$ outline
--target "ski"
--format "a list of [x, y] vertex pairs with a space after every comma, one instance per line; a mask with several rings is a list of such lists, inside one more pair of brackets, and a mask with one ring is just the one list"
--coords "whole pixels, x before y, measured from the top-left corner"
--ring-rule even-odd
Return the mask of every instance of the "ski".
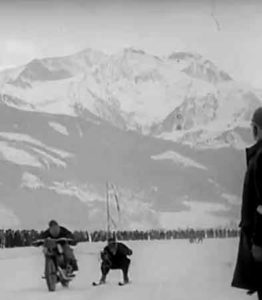
[[120, 286], [124, 286], [130, 284], [130, 280], [129, 282], [119, 282], [118, 285]]
[[[94, 286], [98, 286], [105, 285], [105, 283], [96, 282], [92, 282], [93, 287]], [[130, 283], [120, 282], [118, 282], [118, 286], [124, 286]]]
[[93, 286], [97, 286], [104, 285], [106, 283], [94, 282], [92, 284]]

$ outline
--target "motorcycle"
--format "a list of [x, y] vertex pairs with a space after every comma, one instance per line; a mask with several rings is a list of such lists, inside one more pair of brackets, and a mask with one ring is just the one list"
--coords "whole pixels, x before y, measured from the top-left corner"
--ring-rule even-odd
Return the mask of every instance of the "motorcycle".
[[56, 287], [56, 284], [60, 282], [63, 287], [68, 287], [70, 282], [74, 277], [72, 273], [72, 267], [69, 262], [66, 261], [63, 253], [63, 249], [62, 244], [67, 243], [70, 245], [75, 245], [71, 239], [63, 238], [54, 239], [52, 238], [48, 238], [43, 240], [38, 240], [32, 243], [35, 246], [43, 246], [43, 252], [45, 256], [45, 271], [43, 279], [45, 279], [49, 291], [55, 291]]

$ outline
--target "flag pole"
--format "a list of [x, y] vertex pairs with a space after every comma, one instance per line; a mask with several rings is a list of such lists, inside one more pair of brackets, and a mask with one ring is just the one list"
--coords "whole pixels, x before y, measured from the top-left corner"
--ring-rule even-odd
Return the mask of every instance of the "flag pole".
[[110, 230], [110, 218], [109, 203], [109, 185], [107, 181], [106, 186], [106, 202], [107, 218], [107, 239], [109, 238]]

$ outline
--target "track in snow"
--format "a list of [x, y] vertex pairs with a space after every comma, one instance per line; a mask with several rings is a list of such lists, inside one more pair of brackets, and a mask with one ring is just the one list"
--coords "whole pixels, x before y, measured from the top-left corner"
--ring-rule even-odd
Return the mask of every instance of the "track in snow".
[[0, 250], [0, 300], [43, 300], [47, 299], [76, 300], [88, 299], [97, 300], [132, 300], [136, 299], [151, 300], [233, 300], [256, 299], [256, 295], [248, 298], [243, 291], [231, 288], [230, 284], [234, 267], [237, 248], [237, 239], [226, 239], [224, 240], [207, 240], [202, 244], [190, 244], [186, 240], [168, 241], [134, 242], [127, 243], [134, 251], [130, 273], [132, 284], [120, 288], [117, 284], [121, 277], [121, 273], [117, 271], [112, 271], [109, 276], [107, 285], [95, 288], [91, 285], [93, 281], [99, 279], [99, 252], [105, 244], [79, 244], [76, 249], [76, 254], [79, 260], [80, 272], [68, 289], [63, 289], [59, 286], [56, 292], [49, 293], [41, 276], [43, 272], [44, 262], [40, 248], [21, 248]]

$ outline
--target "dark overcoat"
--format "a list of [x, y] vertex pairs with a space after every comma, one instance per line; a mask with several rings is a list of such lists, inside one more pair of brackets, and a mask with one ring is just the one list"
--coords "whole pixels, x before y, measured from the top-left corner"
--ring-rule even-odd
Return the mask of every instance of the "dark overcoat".
[[110, 250], [108, 246], [105, 247], [102, 253], [102, 257], [101, 255], [102, 260], [108, 260], [109, 264], [111, 269], [121, 269], [126, 266], [129, 265], [130, 261], [130, 260], [127, 256], [133, 255], [132, 254], [132, 250], [128, 248], [125, 244], [116, 242], [117, 248], [116, 253], [113, 254]]
[[232, 286], [249, 290], [254, 290], [261, 289], [261, 285], [262, 271], [261, 264], [259, 264], [254, 260], [251, 249], [253, 244], [261, 246], [262, 244], [262, 216], [257, 211], [257, 206], [262, 204], [262, 141], [260, 141], [246, 150], [247, 164], [247, 170], [245, 176], [242, 198], [241, 218], [240, 227], [241, 231], [238, 252], [236, 265], [233, 277]]

